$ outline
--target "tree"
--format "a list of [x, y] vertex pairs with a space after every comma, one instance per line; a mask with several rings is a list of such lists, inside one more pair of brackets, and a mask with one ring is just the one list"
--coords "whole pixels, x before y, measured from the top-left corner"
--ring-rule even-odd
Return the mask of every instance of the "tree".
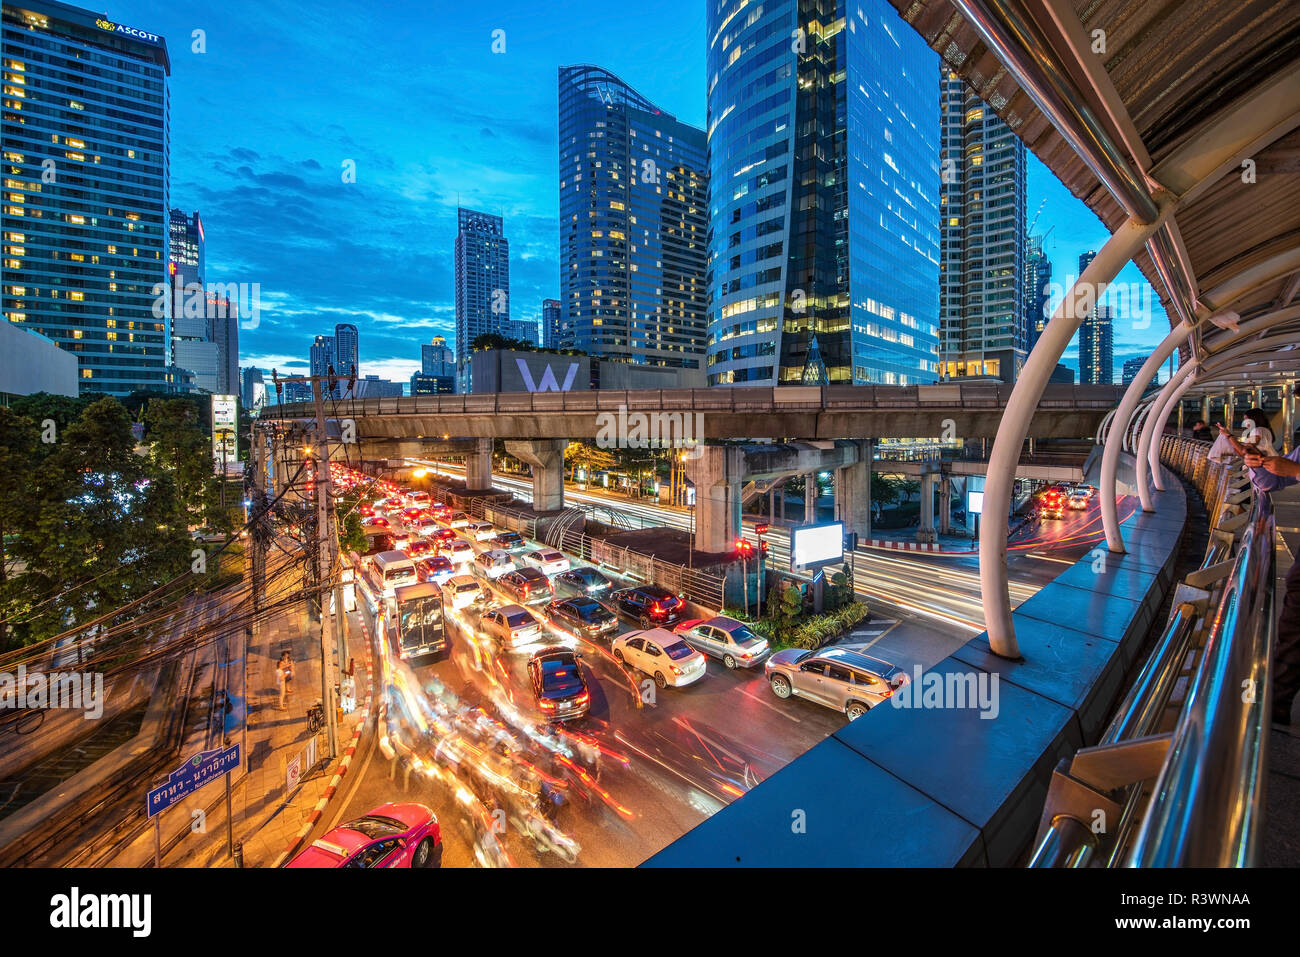
[[23, 595], [25, 576], [10, 578], [11, 562], [10, 536], [18, 541], [30, 533], [33, 514], [29, 501], [27, 487], [36, 456], [37, 425], [28, 418], [18, 415], [10, 408], [0, 407], [0, 652], [6, 651], [11, 642], [10, 617], [28, 604]]
[[871, 488], [870, 493], [872, 501], [882, 504], [893, 504], [897, 502], [900, 494], [900, 483], [887, 475], [872, 471], [871, 476]]
[[478, 351], [494, 349], [499, 349], [517, 351], [536, 351], [536, 346], [529, 341], [507, 337], [494, 332], [487, 332], [474, 337], [469, 344], [472, 351]]
[[145, 410], [144, 420], [147, 426], [151, 461], [157, 470], [171, 473], [180, 502], [187, 516], [187, 524], [229, 534], [233, 528], [230, 518], [220, 507], [220, 478], [216, 475], [209, 432], [203, 428], [201, 414], [194, 404], [184, 399], [166, 399], [152, 398]]
[[595, 471], [607, 471], [615, 467], [617, 463], [615, 456], [606, 450], [580, 442], [569, 442], [565, 452], [565, 462], [570, 471], [569, 480], [573, 481], [578, 467], [584, 468], [588, 473]]
[[359, 506], [362, 499], [361, 491], [350, 491], [339, 497], [337, 502], [335, 527], [338, 533], [340, 553], [345, 554], [349, 551], [364, 552], [368, 543], [361, 521]]

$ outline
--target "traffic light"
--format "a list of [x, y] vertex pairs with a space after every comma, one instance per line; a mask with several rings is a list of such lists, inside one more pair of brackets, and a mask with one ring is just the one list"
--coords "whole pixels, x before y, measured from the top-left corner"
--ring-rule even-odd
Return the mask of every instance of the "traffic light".
[[744, 539], [738, 539], [735, 544], [736, 549], [741, 558], [746, 558], [751, 557], [753, 553], [753, 547], [752, 543]]
[[764, 541], [759, 542], [760, 547], [760, 551], [762, 555], [766, 555], [768, 552], [768, 542]]
[[769, 524], [763, 523], [765, 524], [759, 524], [755, 526], [755, 531], [758, 536], [762, 536], [768, 533], [770, 527]]
[[859, 538], [858, 533], [854, 532], [849, 532], [844, 534], [844, 550], [847, 552], [855, 551], [858, 546]]

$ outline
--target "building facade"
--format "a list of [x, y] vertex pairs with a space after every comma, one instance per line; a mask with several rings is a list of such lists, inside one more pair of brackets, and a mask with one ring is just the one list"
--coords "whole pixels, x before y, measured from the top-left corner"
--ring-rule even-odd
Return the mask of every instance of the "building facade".
[[354, 368], [359, 373], [359, 334], [356, 326], [349, 323], [336, 324], [334, 337], [335, 349], [335, 369], [341, 376], [347, 377]]
[[610, 72], [589, 64], [559, 69], [560, 288], [565, 318], [554, 348], [576, 348], [591, 355], [640, 364], [693, 368], [702, 367], [707, 323], [707, 271], [708, 185], [705, 133], [662, 110]]
[[1113, 312], [1110, 306], [1101, 305], [1094, 308], [1081, 324], [1079, 332], [1079, 355], [1080, 385], [1113, 385]]
[[841, 0], [789, 0], [754, 6], [742, 0], [726, 0], [708, 5], [708, 146], [710, 183], [708, 383], [712, 384], [929, 383], [938, 377], [939, 149], [937, 58], [884, 0], [850, 4]]
[[532, 344], [534, 346], [539, 346], [538, 322], [534, 319], [509, 320], [503, 333], [505, 337]]
[[1032, 351], [1051, 317], [1048, 308], [1050, 297], [1052, 270], [1051, 262], [1043, 250], [1043, 236], [1030, 236], [1028, 242], [1028, 250], [1025, 261], [1025, 283], [1026, 325], [1028, 337], [1028, 350]]
[[409, 394], [413, 396], [419, 395], [442, 394], [453, 394], [455, 390], [455, 375], [440, 375], [417, 372], [412, 374], [409, 385]]
[[1027, 356], [1029, 337], [1025, 286], [1026, 270], [1025, 211], [1027, 164], [1025, 145], [968, 85], [945, 66], [940, 69], [942, 142], [941, 163], [941, 303], [940, 354], [943, 379], [982, 376], [1013, 383]]
[[502, 217], [458, 207], [458, 229], [454, 251], [456, 331], [456, 358], [463, 391], [468, 391], [470, 345], [477, 336], [487, 333], [508, 334], [509, 312], [509, 244], [504, 235]]
[[[1136, 357], [1125, 361], [1122, 366], [1122, 370], [1121, 385], [1126, 386], [1130, 385], [1138, 375], [1146, 360], [1144, 357]], [[1148, 389], [1158, 386], [1158, 375], [1153, 375], [1147, 386]]]
[[168, 389], [171, 348], [167, 295], [169, 240], [169, 61], [165, 40], [141, 27], [112, 22], [102, 15], [61, 3], [30, 0], [16, 5], [7, 1], [0, 5], [3, 53], [3, 111], [0, 122], [5, 181], [0, 200], [1, 296], [5, 318], [43, 336], [77, 357], [79, 391], [122, 395], [138, 389]]
[[330, 367], [335, 363], [335, 344], [332, 336], [317, 335], [311, 347], [309, 363], [311, 376], [322, 376], [327, 375]]
[[239, 370], [239, 393], [243, 409], [252, 413], [260, 411], [267, 401], [267, 392], [263, 375], [260, 369], [254, 366], [250, 366]]
[[542, 304], [541, 321], [542, 343], [543, 347], [552, 349], [560, 348], [559, 344], [565, 334], [566, 327], [564, 321], [563, 303], [557, 299], [545, 299]]
[[421, 345], [421, 375], [438, 377], [455, 376], [456, 370], [455, 356], [452, 350], [447, 346], [445, 336], [434, 336], [429, 344]]

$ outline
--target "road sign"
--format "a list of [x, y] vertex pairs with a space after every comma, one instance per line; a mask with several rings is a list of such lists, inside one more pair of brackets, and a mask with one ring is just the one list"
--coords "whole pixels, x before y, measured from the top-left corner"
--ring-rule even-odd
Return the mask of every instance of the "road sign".
[[289, 792], [294, 791], [300, 782], [302, 771], [302, 754], [300, 753], [293, 758], [288, 764], [286, 770], [286, 787]]
[[237, 743], [226, 749], [215, 749], [199, 753], [169, 775], [168, 782], [147, 792], [147, 816], [151, 818], [178, 803], [194, 792], [240, 766], [241, 758], [240, 747]]

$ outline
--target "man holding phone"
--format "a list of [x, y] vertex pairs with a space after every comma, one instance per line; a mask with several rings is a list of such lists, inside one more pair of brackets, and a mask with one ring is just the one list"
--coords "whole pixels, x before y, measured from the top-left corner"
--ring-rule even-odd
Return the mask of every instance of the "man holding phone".
[[[1293, 702], [1300, 688], [1300, 556], [1293, 556], [1294, 560], [1287, 576], [1278, 624], [1278, 642], [1274, 657], [1273, 700], [1272, 721], [1288, 726]], [[1257, 491], [1266, 493], [1295, 484], [1300, 480], [1300, 446], [1285, 456], [1268, 456], [1249, 451], [1244, 456], [1245, 465], [1251, 469], [1251, 479]]]

